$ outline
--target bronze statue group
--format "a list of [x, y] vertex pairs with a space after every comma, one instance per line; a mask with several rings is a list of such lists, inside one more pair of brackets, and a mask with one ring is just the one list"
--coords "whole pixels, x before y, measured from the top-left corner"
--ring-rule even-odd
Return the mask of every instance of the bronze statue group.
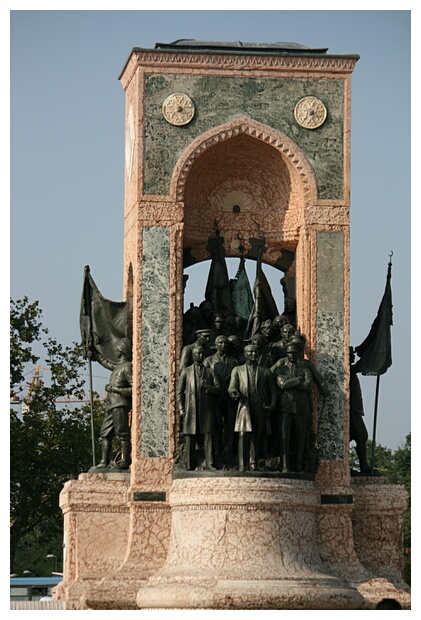
[[[324, 398], [328, 392], [327, 383], [311, 362], [304, 358], [305, 338], [285, 314], [261, 322], [257, 331], [249, 338], [245, 337], [246, 322], [237, 317], [226, 320], [222, 314], [213, 314], [212, 304], [206, 300], [197, 308], [192, 307], [185, 314], [184, 344], [179, 364], [179, 377], [176, 388], [176, 398], [181, 420], [181, 431], [185, 441], [185, 469], [190, 470], [203, 469], [211, 471], [237, 469], [241, 472], [274, 469], [283, 472], [297, 472], [312, 471], [312, 385], [316, 385]], [[189, 326], [189, 318], [199, 328], [193, 331]]]
[[[183, 318], [183, 344], [176, 387], [176, 403], [180, 415], [181, 445], [186, 469], [255, 471], [261, 469], [295, 473], [314, 472], [317, 465], [317, 443], [312, 428], [313, 385], [324, 400], [328, 393], [327, 381], [304, 355], [306, 339], [297, 327], [295, 299], [288, 295], [282, 278], [281, 283], [284, 293], [284, 312], [279, 314], [268, 283], [258, 261], [253, 300], [242, 256], [235, 280], [229, 281], [223, 253], [221, 237], [208, 240], [212, 259], [204, 301], [197, 307], [191, 303]], [[129, 417], [132, 404], [132, 342], [126, 335], [128, 320], [128, 304], [112, 302], [102, 297], [86, 267], [81, 308], [81, 334], [85, 356], [112, 371], [107, 387], [106, 415], [101, 428], [101, 461], [89, 471], [104, 473], [112, 469], [127, 471], [131, 463], [131, 449]], [[354, 353], [350, 348], [350, 439], [356, 442], [361, 474], [370, 472], [366, 456], [367, 431], [363, 420], [364, 412]], [[121, 458], [111, 462], [112, 443], [115, 436], [121, 442]], [[120, 334], [116, 328], [123, 326]], [[183, 278], [185, 286], [188, 275]]]

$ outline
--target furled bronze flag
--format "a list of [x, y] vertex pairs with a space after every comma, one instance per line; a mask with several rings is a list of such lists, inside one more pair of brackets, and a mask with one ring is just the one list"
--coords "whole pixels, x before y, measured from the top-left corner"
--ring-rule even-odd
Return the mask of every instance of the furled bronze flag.
[[250, 285], [245, 266], [245, 259], [241, 256], [239, 266], [235, 278], [230, 281], [231, 285], [231, 295], [235, 314], [248, 321], [253, 305], [253, 297]]
[[279, 314], [276, 303], [273, 297], [270, 286], [260, 264], [258, 262], [258, 270], [256, 280], [254, 286], [254, 304], [249, 319], [246, 331], [246, 338], [250, 339], [259, 331], [261, 323], [268, 319], [272, 320]]
[[209, 238], [208, 243], [206, 248], [211, 255], [211, 264], [206, 287], [205, 295], [205, 299], [213, 304], [214, 314], [221, 314], [227, 316], [233, 313], [233, 309], [231, 297], [231, 291], [223, 244], [224, 239], [218, 235], [214, 238]]
[[118, 362], [117, 345], [122, 338], [131, 336], [127, 334], [128, 324], [128, 303], [110, 301], [102, 296], [90, 274], [89, 265], [84, 268], [84, 280], [81, 303], [80, 318], [80, 325], [84, 357], [98, 362], [97, 353], [99, 352], [110, 361], [116, 363]]
[[393, 323], [391, 281], [391, 270], [392, 264], [389, 260], [386, 285], [383, 297], [380, 304], [378, 312], [367, 337], [359, 346], [355, 347], [356, 352], [360, 358], [355, 366], [355, 371], [367, 376], [378, 376], [384, 374], [392, 364], [391, 347], [391, 327]]

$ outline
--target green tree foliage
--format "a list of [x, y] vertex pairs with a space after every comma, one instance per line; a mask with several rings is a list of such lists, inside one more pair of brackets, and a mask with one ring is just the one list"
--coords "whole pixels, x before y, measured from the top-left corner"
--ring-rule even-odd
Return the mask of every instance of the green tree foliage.
[[24, 381], [24, 370], [27, 363], [35, 364], [38, 359], [34, 354], [30, 345], [34, 342], [40, 340], [42, 333], [47, 333], [47, 330], [42, 327], [41, 319], [42, 313], [39, 307], [39, 301], [29, 303], [29, 299], [25, 296], [22, 300], [15, 301], [11, 300], [10, 315], [10, 382], [11, 396], [14, 396], [14, 389]]
[[[405, 443], [400, 446], [395, 452], [379, 443], [375, 443], [374, 458], [374, 469], [387, 478], [390, 483], [403, 485], [410, 495], [411, 489], [411, 434], [406, 437]], [[350, 447], [350, 463], [351, 469], [359, 470], [358, 460], [355, 448], [352, 444]], [[372, 440], [367, 440], [367, 460], [371, 465], [372, 455]]]
[[[11, 488], [11, 532], [10, 536], [11, 572], [15, 571], [16, 550], [31, 534], [48, 546], [48, 540], [62, 534], [62, 514], [59, 505], [59, 495], [66, 481], [89, 469], [92, 464], [91, 416], [89, 404], [84, 403], [84, 381], [80, 373], [84, 363], [79, 345], [63, 346], [49, 336], [42, 344], [45, 349], [45, 363], [49, 370], [48, 382], [40, 378], [31, 384], [21, 409], [15, 406], [11, 410], [10, 424]], [[13, 332], [13, 345], [11, 349], [11, 376], [10, 391], [15, 394], [24, 377], [25, 363], [36, 364], [39, 360], [29, 345], [49, 332], [42, 327], [42, 314], [37, 302], [31, 303], [26, 298], [11, 303], [11, 336]], [[99, 436], [100, 421], [104, 414], [104, 403], [97, 398], [94, 402], [95, 437]]]
[[[63, 536], [62, 532], [54, 535], [50, 531], [49, 527], [42, 525], [22, 537], [16, 550], [14, 569], [15, 574], [23, 577], [24, 571], [30, 570], [30, 576], [49, 576], [54, 571], [63, 572]], [[50, 555], [56, 556], [57, 561], [52, 557], [46, 557]]]

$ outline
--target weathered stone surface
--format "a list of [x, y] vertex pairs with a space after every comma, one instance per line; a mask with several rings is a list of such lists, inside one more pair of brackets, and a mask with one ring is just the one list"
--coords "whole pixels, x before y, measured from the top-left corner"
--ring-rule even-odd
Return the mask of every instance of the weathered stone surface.
[[344, 236], [342, 231], [317, 231], [317, 360], [319, 370], [328, 382], [330, 391], [322, 410], [323, 402], [319, 407], [319, 442], [320, 458], [325, 459], [344, 459], [344, 297]]
[[168, 457], [168, 413], [169, 369], [169, 295], [170, 273], [169, 261], [170, 247], [170, 233], [168, 227], [155, 226], [143, 228], [142, 287], [143, 308], [142, 317], [142, 379], [141, 420], [142, 434], [140, 452], [142, 457]]
[[136, 608], [136, 595], [141, 581], [146, 579], [162, 565], [167, 555], [170, 532], [169, 506], [167, 502], [156, 501], [132, 502], [129, 494], [130, 473], [116, 473], [94, 474], [80, 474], [79, 479], [67, 482], [60, 496], [60, 505], [64, 513], [65, 545], [64, 579], [55, 589], [54, 596], [57, 600], [66, 600], [66, 609], [109, 609]]
[[392, 583], [386, 579], [378, 578], [372, 578], [358, 585], [357, 590], [364, 598], [364, 604], [363, 609], [375, 609], [376, 605], [383, 599], [389, 598], [398, 601], [401, 605], [403, 610], [407, 610], [411, 609], [411, 601], [410, 588], [404, 583]]
[[400, 581], [403, 570], [402, 537], [402, 518], [408, 504], [408, 496], [404, 488], [399, 485], [391, 485], [383, 478], [368, 477], [352, 478], [352, 489], [355, 507], [353, 514], [353, 535], [357, 554], [361, 562], [374, 576]]
[[[235, 117], [246, 115], [259, 122], [271, 126], [293, 139], [306, 154], [316, 173], [319, 189], [319, 197], [323, 199], [337, 199], [343, 197], [343, 149], [344, 89], [343, 80], [281, 78], [281, 79], [214, 76], [156, 74], [145, 74], [145, 153], [144, 194], [168, 194], [169, 182], [177, 158], [185, 147], [196, 137], [212, 127], [220, 125]], [[294, 109], [297, 102], [308, 94], [321, 98], [328, 110], [328, 117], [323, 126], [316, 130], [310, 131], [299, 126], [294, 118]], [[196, 109], [195, 118], [186, 126], [178, 127], [168, 124], [162, 114], [162, 104], [168, 95], [175, 92], [187, 93], [194, 102]]]
[[[163, 568], [141, 585], [137, 599], [140, 608], [166, 607], [170, 608], [245, 609], [307, 609], [310, 600], [313, 609], [360, 608], [363, 602], [363, 598], [340, 577], [331, 573], [330, 563], [323, 564], [317, 545], [319, 495], [312, 482], [256, 478], [204, 478], [174, 481], [170, 496], [172, 512], [171, 540], [167, 559]], [[336, 529], [332, 521], [328, 527], [334, 545], [342, 550], [343, 556], [339, 559], [348, 558], [342, 539], [342, 528]], [[345, 519], [347, 526], [351, 528], [351, 521]], [[364, 570], [360, 567], [360, 576], [364, 576]]]

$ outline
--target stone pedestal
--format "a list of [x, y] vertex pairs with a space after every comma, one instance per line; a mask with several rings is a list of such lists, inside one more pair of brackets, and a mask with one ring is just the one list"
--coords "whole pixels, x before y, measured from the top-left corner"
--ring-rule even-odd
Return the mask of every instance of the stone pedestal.
[[[137, 596], [137, 604], [142, 608], [268, 609], [309, 609], [309, 600], [313, 609], [327, 609], [360, 608], [363, 598], [341, 578], [331, 574], [321, 562], [317, 541], [317, 513], [319, 509], [320, 495], [312, 482], [281, 479], [231, 477], [199, 479], [174, 480], [169, 499], [172, 513], [170, 546], [165, 566], [142, 585]], [[360, 565], [360, 576], [364, 576], [364, 570]]]
[[86, 589], [101, 580], [104, 575], [116, 571], [123, 560], [127, 544], [127, 536], [129, 524], [129, 508], [127, 502], [127, 494], [130, 478], [129, 473], [92, 474], [86, 473], [80, 475], [79, 480], [71, 480], [66, 483], [60, 496], [60, 504], [64, 517], [64, 579], [54, 590], [54, 597], [61, 600], [66, 600], [66, 609], [78, 609], [83, 607], [81, 600]]
[[130, 493], [128, 474], [82, 474], [79, 480], [67, 482], [61, 496], [61, 505], [64, 513], [66, 538], [65, 580], [55, 589], [55, 598], [66, 601], [67, 609], [295, 609], [372, 609], [382, 597], [396, 598], [405, 609], [410, 607], [409, 588], [402, 582], [399, 538], [407, 497], [402, 487], [386, 484], [383, 478], [358, 478], [348, 487], [320, 489], [312, 480], [262, 475], [232, 476], [204, 475], [196, 477], [187, 476], [174, 480], [166, 502], [161, 496], [146, 492]]
[[170, 530], [169, 505], [155, 494], [146, 492], [134, 494], [130, 491], [130, 474], [117, 473], [95, 474], [80, 474], [79, 479], [67, 482], [60, 496], [60, 505], [64, 514], [65, 548], [64, 579], [55, 589], [54, 598], [66, 601], [66, 609], [125, 609], [136, 608], [136, 597], [140, 583], [162, 566], [167, 554]]
[[403, 537], [403, 515], [408, 505], [408, 497], [404, 488], [399, 485], [388, 485], [385, 478], [366, 477], [353, 478], [351, 486], [355, 505], [352, 518], [354, 543], [358, 558], [361, 562], [372, 574], [398, 583], [402, 581], [403, 565], [402, 543]]

